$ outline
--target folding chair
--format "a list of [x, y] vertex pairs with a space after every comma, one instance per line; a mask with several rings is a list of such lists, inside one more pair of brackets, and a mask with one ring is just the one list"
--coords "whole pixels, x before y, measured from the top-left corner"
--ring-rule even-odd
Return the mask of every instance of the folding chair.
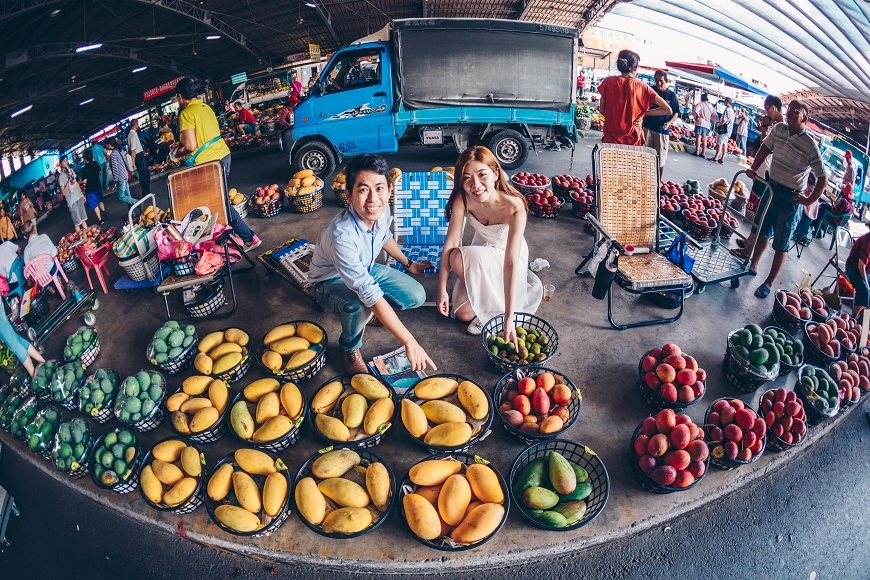
[[[445, 216], [445, 209], [453, 187], [453, 181], [446, 172], [414, 172], [402, 174], [395, 191], [393, 230], [394, 238], [406, 256], [416, 262], [427, 260], [435, 264], [435, 269], [429, 268], [426, 273], [438, 272], [442, 250], [446, 239], [448, 225]], [[403, 266], [389, 257], [387, 264], [403, 272]]]
[[[167, 185], [169, 196], [170, 208], [175, 219], [181, 219], [194, 209], [203, 206], [208, 208], [216, 218], [216, 223], [229, 226], [229, 210], [225, 177], [220, 162], [214, 161], [190, 168], [180, 170], [168, 176]], [[233, 240], [229, 229], [215, 240], [216, 245], [223, 247], [225, 262], [223, 267], [214, 273], [205, 276], [193, 275], [179, 276], [171, 275], [164, 279], [157, 288], [157, 292], [163, 293], [167, 315], [171, 319], [168, 296], [171, 291], [181, 290], [220, 280], [226, 275], [229, 283], [232, 307], [229, 312], [214, 316], [218, 318], [227, 318], [235, 312], [237, 305], [233, 274], [255, 269], [255, 264], [247, 255], [241, 246]], [[233, 270], [230, 260], [230, 244], [234, 247], [250, 265]]]
[[[835, 230], [840, 227], [844, 227], [852, 217], [852, 214], [848, 212], [840, 214], [834, 214], [829, 206], [826, 206], [821, 214], [816, 231], [813, 233], [813, 237], [820, 239], [824, 239], [828, 232]], [[836, 243], [836, 236], [833, 236], [828, 250], [833, 250]]]
[[[851, 250], [853, 242], [850, 232], [846, 227], [838, 226], [835, 231], [833, 242], [835, 241], [834, 252], [824, 267], [812, 282], [811, 286], [815, 287], [818, 280], [823, 277], [832, 278], [836, 281], [839, 275], [848, 279], [845, 262]], [[824, 275], [829, 267], [834, 267], [835, 274], [831, 275]], [[854, 300], [854, 297], [841, 297], [841, 300]], [[849, 280], [854, 286], [856, 281]]]
[[603, 241], [620, 250], [629, 244], [635, 248], [649, 248], [649, 253], [619, 256], [615, 283], [629, 293], [638, 294], [673, 292], [678, 295], [679, 312], [675, 316], [623, 324], [618, 323], [613, 319], [612, 286], [608, 289], [608, 321], [613, 328], [622, 329], [668, 323], [678, 320], [683, 312], [685, 292], [693, 286], [692, 277], [659, 253], [664, 249], [659, 227], [669, 227], [678, 235], [680, 231], [676, 226], [660, 217], [658, 198], [659, 186], [658, 157], [654, 149], [614, 144], [600, 144], [593, 151], [593, 172], [602, 177], [596, 196], [596, 215], [587, 214], [586, 218], [596, 231], [594, 248], [575, 272], [580, 276], [582, 268]]
[[[65, 292], [62, 284], [59, 279], [60, 275], [68, 282], [66, 274], [56, 257], [49, 254], [39, 254], [31, 259], [24, 267], [24, 277], [33, 281], [42, 287], [47, 287], [53, 282], [62, 300], [66, 300]], [[50, 271], [52, 264], [56, 267], [53, 275]]]

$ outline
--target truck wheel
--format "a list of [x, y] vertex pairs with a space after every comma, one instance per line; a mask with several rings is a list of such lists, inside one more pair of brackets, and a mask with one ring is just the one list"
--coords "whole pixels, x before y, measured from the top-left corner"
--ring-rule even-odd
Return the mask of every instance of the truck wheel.
[[529, 153], [529, 149], [526, 140], [521, 134], [516, 131], [508, 129], [498, 132], [490, 139], [488, 148], [492, 151], [499, 163], [504, 169], [511, 170], [518, 168], [527, 160]]
[[334, 154], [328, 146], [322, 143], [316, 141], [312, 141], [301, 146], [296, 152], [295, 157], [294, 166], [297, 171], [309, 169], [319, 176], [328, 176], [336, 169], [336, 162]]

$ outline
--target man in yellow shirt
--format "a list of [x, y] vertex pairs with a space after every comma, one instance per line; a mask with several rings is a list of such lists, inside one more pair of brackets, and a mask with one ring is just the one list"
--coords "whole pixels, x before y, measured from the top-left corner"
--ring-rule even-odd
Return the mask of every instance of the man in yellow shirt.
[[0, 208], [0, 241], [12, 240], [17, 238], [17, 233], [11, 219], [9, 217], [4, 209]]
[[[204, 91], [199, 81], [191, 77], [184, 77], [176, 86], [176, 98], [181, 111], [179, 115], [179, 140], [172, 146], [172, 153], [174, 158], [193, 157], [192, 165], [197, 165], [212, 161], [218, 161], [222, 164], [225, 180], [229, 176], [231, 162], [231, 151], [221, 136], [220, 129], [216, 116], [212, 109], [197, 97]], [[260, 245], [261, 241], [245, 223], [231, 204], [227, 202], [230, 214], [229, 224], [245, 243], [245, 251], [252, 250]]]

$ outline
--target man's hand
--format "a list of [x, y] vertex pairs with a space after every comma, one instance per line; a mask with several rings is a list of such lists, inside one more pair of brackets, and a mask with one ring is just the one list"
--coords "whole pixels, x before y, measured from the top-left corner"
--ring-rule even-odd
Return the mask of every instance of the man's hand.
[[795, 193], [792, 198], [794, 203], [801, 205], [810, 205], [811, 201], [809, 196], [805, 196], [801, 193]]
[[434, 268], [436, 266], [428, 260], [418, 262], [410, 261], [409, 265], [407, 269], [410, 274], [417, 276], [422, 276], [425, 270], [430, 268]]
[[746, 170], [746, 175], [751, 179], [755, 179], [757, 175], [755, 170], [751, 168], [750, 168]]
[[670, 126], [670, 122], [666, 122], [661, 125], [662, 129], [667, 130], [668, 130]]
[[411, 338], [405, 345], [406, 354], [411, 366], [412, 370], [417, 371], [424, 370], [427, 368], [427, 364], [437, 371], [437, 367], [436, 366], [429, 357], [423, 348], [417, 343], [415, 339]]

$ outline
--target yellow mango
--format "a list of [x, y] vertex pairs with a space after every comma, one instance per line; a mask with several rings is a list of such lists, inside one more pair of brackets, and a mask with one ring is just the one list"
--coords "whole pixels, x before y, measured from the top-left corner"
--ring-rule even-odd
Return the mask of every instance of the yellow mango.
[[292, 370], [301, 367], [315, 359], [318, 353], [309, 349], [294, 352], [285, 366], [285, 370]]
[[189, 424], [187, 416], [183, 413], [179, 411], [176, 411], [171, 413], [171, 420], [173, 428], [180, 434], [190, 434]]
[[487, 397], [481, 388], [475, 384], [469, 381], [463, 381], [458, 388], [458, 396], [460, 403], [472, 418], [476, 420], [482, 420], [486, 418], [489, 412], [489, 405]]
[[365, 433], [370, 436], [378, 432], [382, 425], [390, 422], [394, 414], [395, 408], [392, 398], [382, 398], [375, 401], [371, 406], [366, 413], [363, 425]]
[[290, 419], [295, 420], [302, 415], [303, 407], [303, 399], [301, 391], [294, 383], [288, 382], [281, 387], [280, 396], [280, 401], [282, 406]]
[[401, 417], [406, 430], [410, 433], [412, 437], [419, 438], [426, 434], [429, 428], [427, 417], [419, 405], [404, 397], [401, 403]]
[[467, 423], [443, 423], [434, 427], [428, 431], [424, 438], [424, 443], [428, 445], [443, 447], [454, 447], [462, 445], [466, 443], [471, 439], [472, 433], [472, 427]]
[[262, 503], [259, 488], [251, 476], [244, 472], [240, 471], [235, 471], [232, 475], [233, 488], [236, 498], [241, 506], [245, 509], [253, 513], [258, 513], [262, 507]]
[[465, 513], [465, 517], [466, 517], [477, 507], [484, 504], [481, 503], [483, 502], [477, 501], [472, 501], [468, 506]]
[[503, 504], [505, 500], [503, 489], [496, 473], [491, 467], [476, 463], [468, 466], [465, 475], [476, 498], [484, 503], [490, 503]]
[[315, 175], [313, 171], [309, 169], [304, 169], [306, 170], [301, 170], [297, 172], [293, 175], [293, 179], [297, 179], [301, 180], [307, 177], [311, 177]]
[[433, 400], [422, 403], [421, 408], [429, 421], [438, 425], [445, 423], [462, 423], [466, 421], [466, 416], [464, 411], [457, 406], [445, 401], [437, 400]]
[[505, 509], [502, 505], [491, 503], [485, 503], [473, 510], [451, 534], [451, 538], [461, 544], [469, 544], [479, 542], [495, 532], [504, 516]]
[[221, 413], [223, 413], [229, 398], [229, 389], [227, 385], [223, 380], [215, 379], [210, 383], [208, 390], [208, 397], [214, 407]]
[[273, 417], [277, 416], [280, 411], [280, 402], [278, 394], [274, 392], [270, 392], [260, 398], [256, 408], [255, 419], [257, 424], [261, 425]]
[[471, 500], [472, 491], [468, 481], [462, 474], [457, 474], [449, 477], [443, 486], [438, 498], [438, 512], [443, 521], [450, 526], [457, 526], [462, 522], [465, 517], [466, 510]]
[[296, 326], [293, 324], [284, 324], [273, 328], [266, 335], [263, 342], [267, 346], [279, 340], [291, 337], [296, 334]]
[[362, 395], [355, 393], [344, 398], [341, 405], [342, 416], [344, 424], [349, 428], [357, 428], [362, 424], [368, 409], [368, 402]]
[[194, 477], [185, 477], [176, 484], [167, 492], [163, 495], [163, 501], [167, 506], [172, 507], [178, 506], [190, 498], [196, 489], [198, 482]]
[[285, 435], [294, 427], [294, 423], [287, 417], [283, 415], [276, 415], [268, 420], [254, 432], [251, 438], [254, 442], [261, 443], [277, 440]]
[[320, 433], [325, 437], [334, 441], [345, 442], [349, 440], [350, 434], [348, 429], [343, 422], [336, 418], [323, 414], [317, 414], [315, 417], [315, 426]]
[[237, 344], [243, 347], [247, 345], [249, 341], [249, 337], [247, 333], [237, 328], [228, 328], [224, 333], [224, 339], [225, 341]]
[[450, 476], [460, 472], [463, 464], [458, 461], [448, 459], [436, 460], [422, 461], [413, 466], [409, 472], [409, 477], [414, 484], [422, 486], [427, 486], [442, 485]]
[[309, 322], [300, 322], [297, 328], [297, 334], [312, 344], [318, 344], [324, 339], [324, 332], [316, 325]]
[[212, 370], [213, 374], [222, 374], [232, 369], [241, 363], [243, 356], [241, 352], [233, 352], [222, 356], [222, 357], [215, 362]]
[[207, 353], [210, 358], [214, 361], [216, 361], [226, 354], [233, 352], [241, 353], [243, 348], [239, 345], [231, 342], [224, 342], [219, 345]]
[[366, 471], [366, 489], [370, 497], [372, 502], [378, 511], [385, 512], [389, 506], [391, 490], [391, 482], [387, 468], [381, 462], [376, 462], [369, 465]]
[[255, 424], [245, 401], [241, 400], [235, 403], [231, 409], [230, 414], [230, 422], [233, 429], [242, 439], [249, 439], [252, 437], [255, 430]]
[[365, 374], [357, 374], [352, 377], [351, 382], [351, 387], [360, 394], [370, 401], [373, 401], [390, 397], [390, 390], [382, 384], [378, 379], [371, 375]]
[[163, 487], [161, 482], [156, 478], [150, 465], [146, 465], [140, 472], [140, 485], [145, 496], [152, 502], [158, 504], [162, 502], [163, 498]]
[[[304, 195], [307, 195], [316, 191], [318, 187], [312, 184], [310, 185], [301, 187], [296, 194], [300, 196]], [[303, 184], [304, 182], [306, 180], [303, 180]]]
[[273, 372], [280, 371], [284, 363], [281, 355], [271, 350], [265, 350], [261, 359], [262, 364], [268, 369]]
[[310, 477], [304, 477], [296, 485], [294, 493], [296, 507], [305, 520], [314, 525], [320, 525], [326, 515], [326, 502], [324, 497], [318, 488], [314, 479]]
[[438, 513], [433, 505], [423, 497], [417, 494], [408, 494], [403, 497], [403, 504], [406, 520], [411, 531], [417, 536], [426, 540], [433, 540], [437, 538], [441, 535], [441, 525]]
[[277, 516], [285, 506], [288, 492], [288, 484], [287, 479], [282, 473], [273, 473], [266, 478], [263, 488], [263, 509], [266, 514], [273, 518]]
[[224, 463], [212, 474], [207, 486], [207, 494], [214, 501], [218, 502], [224, 499], [228, 494], [232, 484], [232, 475], [234, 472], [233, 466], [228, 463]]
[[339, 449], [324, 454], [317, 458], [311, 465], [311, 473], [319, 479], [324, 479], [340, 477], [353, 467], [359, 465], [360, 461], [360, 455], [351, 449]]
[[323, 495], [329, 498], [342, 507], [352, 507], [365, 508], [370, 502], [370, 498], [365, 489], [355, 482], [342, 478], [329, 478], [318, 483], [318, 488]]
[[329, 412], [345, 389], [341, 381], [332, 381], [320, 389], [315, 395], [311, 404], [311, 410], [317, 414]]
[[257, 402], [266, 394], [272, 392], [278, 392], [280, 388], [280, 383], [276, 380], [272, 378], [263, 378], [255, 381], [246, 386], [243, 391], [243, 395], [246, 400], [250, 402]]
[[212, 427], [218, 420], [220, 415], [217, 409], [210, 406], [201, 409], [195, 413], [189, 424], [190, 431], [193, 433], [198, 433], [206, 430]]
[[184, 478], [184, 475], [180, 469], [176, 466], [174, 464], [165, 462], [156, 459], [151, 463], [151, 468], [156, 478], [162, 483], [170, 486], [174, 485]]
[[308, 176], [301, 179], [301, 186], [303, 187], [307, 187], [315, 184], [316, 180], [316, 176]]
[[234, 458], [239, 467], [250, 474], [259, 475], [268, 475], [277, 471], [274, 461], [269, 455], [261, 451], [252, 449], [239, 449], [234, 452]]
[[185, 403], [183, 403], [179, 410], [183, 413], [192, 415], [201, 409], [209, 407], [212, 407], [212, 403], [208, 398], [200, 397], [189, 398]]
[[344, 507], [331, 512], [323, 519], [322, 526], [325, 533], [339, 533], [350, 534], [359, 532], [369, 527], [372, 523], [372, 516], [370, 510], [360, 508]]
[[207, 354], [200, 353], [195, 356], [194, 362], [194, 366], [196, 370], [203, 374], [208, 375], [212, 374], [214, 363], [211, 358]]
[[182, 384], [182, 388], [183, 392], [189, 394], [187, 395], [195, 396], [203, 394], [207, 389], [212, 381], [212, 377], [200, 375], [195, 375], [185, 379]]
[[200, 455], [196, 448], [189, 446], [182, 451], [180, 459], [183, 471], [189, 476], [194, 477], [199, 477], [202, 472], [202, 464], [200, 460]]
[[219, 505], [215, 510], [215, 515], [222, 524], [234, 530], [241, 532], [253, 532], [260, 528], [260, 520], [258, 516], [242, 508], [231, 505]]
[[152, 450], [152, 456], [156, 459], [169, 463], [172, 463], [179, 460], [183, 451], [188, 446], [185, 442], [175, 439], [171, 439], [158, 443]]
[[307, 340], [298, 336], [293, 336], [275, 341], [269, 345], [269, 349], [281, 355], [290, 355], [296, 352], [309, 348], [310, 344]]
[[202, 339], [200, 341], [197, 348], [199, 352], [203, 354], [207, 353], [216, 347], [224, 341], [224, 333], [219, 331], [217, 332], [213, 332], [207, 335]]
[[415, 493], [423, 497], [435, 507], [437, 508], [439, 496], [443, 485], [435, 485], [431, 486], [418, 486]]
[[425, 378], [419, 382], [414, 388], [414, 393], [418, 399], [431, 400], [440, 399], [451, 395], [457, 390], [459, 383], [453, 379], [445, 377], [432, 377], [430, 378]]
[[184, 392], [179, 392], [174, 394], [167, 398], [166, 402], [166, 406], [167, 410], [171, 413], [179, 410], [182, 404], [190, 398], [190, 395]]

